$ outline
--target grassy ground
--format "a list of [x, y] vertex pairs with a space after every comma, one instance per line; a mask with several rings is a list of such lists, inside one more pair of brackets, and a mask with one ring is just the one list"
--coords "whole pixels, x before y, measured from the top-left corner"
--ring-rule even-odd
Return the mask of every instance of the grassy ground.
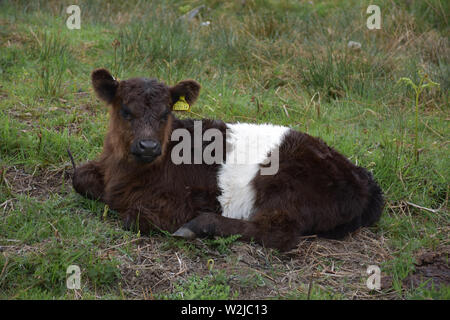
[[[192, 298], [371, 299], [450, 298], [449, 243], [449, 91], [450, 84], [449, 1], [410, 1], [399, 4], [393, 1], [231, 1], [131, 1], [110, 3], [83, 1], [19, 1], [0, 4], [0, 299], [101, 299], [120, 298], [171, 299]], [[241, 243], [234, 238], [209, 240], [182, 241], [161, 233], [142, 236], [122, 230], [116, 213], [109, 211], [100, 203], [84, 199], [73, 192], [70, 183], [71, 166], [65, 150], [69, 145], [78, 163], [95, 158], [100, 151], [107, 124], [106, 108], [95, 97], [90, 86], [90, 72], [97, 67], [107, 67], [120, 79], [136, 76], [155, 77], [171, 84], [186, 78], [197, 79], [204, 87], [192, 114], [179, 116], [218, 118], [228, 121], [269, 122], [286, 125], [322, 138], [356, 163], [371, 169], [384, 190], [387, 202], [381, 221], [373, 228], [362, 230], [341, 241], [305, 238], [294, 251], [284, 254], [253, 244]], [[407, 76], [417, 83], [422, 78], [421, 71], [440, 84], [440, 88], [427, 88], [420, 96], [416, 130], [415, 96], [412, 89], [396, 81]], [[81, 290], [66, 290], [66, 267], [72, 264], [80, 265], [81, 273]], [[368, 4], [378, 4], [382, 10], [381, 30], [369, 30], [366, 26]], [[382, 289], [370, 291], [366, 286], [368, 265], [379, 265], [382, 273]], [[66, 7], [77, 2], [81, 9], [81, 30], [68, 30]], [[206, 5], [192, 21], [185, 21], [179, 17], [202, 4]], [[350, 40], [362, 43], [361, 50], [347, 49]], [[111, 45], [116, 38], [120, 46]]]

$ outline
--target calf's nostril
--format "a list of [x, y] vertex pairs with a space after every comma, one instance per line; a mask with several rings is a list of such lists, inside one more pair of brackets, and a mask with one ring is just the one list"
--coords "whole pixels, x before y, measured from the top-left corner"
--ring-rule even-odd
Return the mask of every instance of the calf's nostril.
[[149, 140], [144, 140], [139, 142], [139, 147], [143, 150], [148, 150], [155, 149], [157, 147], [157, 143], [153, 141]]
[[161, 154], [161, 147], [159, 143], [159, 142], [151, 140], [140, 140], [138, 144], [138, 148], [140, 151], [140, 153], [148, 155], [157, 156]]

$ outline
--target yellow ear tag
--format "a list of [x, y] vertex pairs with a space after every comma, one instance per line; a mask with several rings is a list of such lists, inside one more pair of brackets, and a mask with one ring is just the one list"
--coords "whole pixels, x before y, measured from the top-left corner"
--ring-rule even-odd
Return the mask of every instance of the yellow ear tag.
[[184, 96], [180, 96], [179, 100], [174, 104], [173, 109], [173, 110], [178, 111], [190, 111], [190, 106], [186, 101]]

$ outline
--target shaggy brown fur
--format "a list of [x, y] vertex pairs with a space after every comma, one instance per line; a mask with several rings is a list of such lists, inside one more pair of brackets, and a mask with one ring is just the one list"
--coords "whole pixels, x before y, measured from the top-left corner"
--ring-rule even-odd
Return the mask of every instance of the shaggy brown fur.
[[[104, 68], [92, 72], [92, 82], [97, 95], [110, 105], [110, 124], [104, 143], [103, 151], [98, 160], [89, 162], [76, 169], [73, 179], [73, 186], [77, 192], [87, 197], [105, 202], [113, 209], [118, 211], [126, 228], [135, 226], [143, 232], [156, 228], [173, 232], [182, 227], [184, 235], [205, 236], [241, 234], [243, 240], [254, 240], [270, 247], [286, 250], [296, 245], [300, 236], [314, 234], [336, 238], [344, 236], [362, 226], [370, 226], [379, 219], [383, 205], [382, 193], [369, 172], [355, 165], [319, 139], [291, 130], [280, 145], [280, 161], [278, 173], [271, 176], [257, 175], [252, 182], [256, 191], [255, 212], [248, 221], [227, 218], [221, 215], [221, 206], [217, 199], [220, 194], [217, 185], [218, 164], [173, 164], [170, 158], [170, 152], [177, 142], [170, 141], [171, 131], [183, 127], [193, 134], [194, 120], [178, 120], [171, 112], [173, 104], [183, 95], [191, 105], [198, 99], [200, 85], [192, 80], [182, 81], [171, 88], [153, 79], [136, 78], [118, 82]], [[135, 152], [136, 144], [145, 139], [158, 142], [161, 146], [161, 154], [153, 159], [145, 159]], [[224, 134], [227, 127], [223, 121], [202, 120], [202, 131], [215, 127]]]

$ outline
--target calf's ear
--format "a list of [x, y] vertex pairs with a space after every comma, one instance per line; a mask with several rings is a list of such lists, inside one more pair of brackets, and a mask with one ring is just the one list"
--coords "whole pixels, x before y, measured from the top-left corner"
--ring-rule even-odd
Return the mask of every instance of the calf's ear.
[[118, 86], [118, 80], [117, 82], [107, 69], [97, 69], [92, 72], [91, 77], [93, 87], [98, 97], [103, 100], [109, 103], [113, 100], [116, 94]]
[[199, 95], [199, 92], [201, 87], [199, 83], [193, 80], [184, 80], [171, 87], [170, 88], [170, 92], [173, 104], [177, 102], [180, 98], [180, 97], [184, 96], [186, 102], [190, 105], [194, 104], [197, 99]]

